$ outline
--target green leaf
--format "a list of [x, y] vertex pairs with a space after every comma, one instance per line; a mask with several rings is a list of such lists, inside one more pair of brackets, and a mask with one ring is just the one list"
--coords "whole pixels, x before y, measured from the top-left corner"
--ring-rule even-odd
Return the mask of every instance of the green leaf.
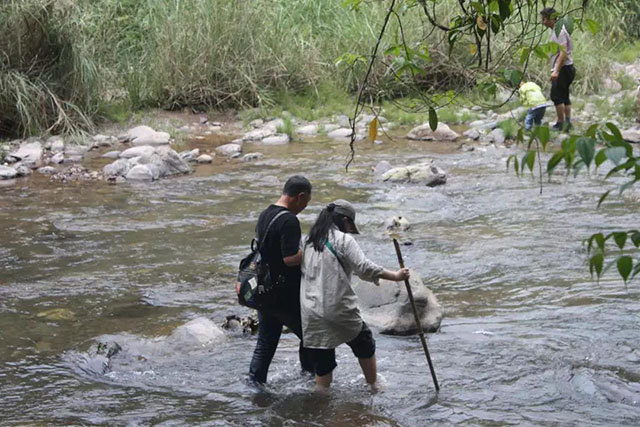
[[547, 172], [550, 176], [555, 168], [564, 157], [564, 152], [561, 150], [555, 153], [548, 162], [547, 167]]
[[584, 24], [589, 31], [594, 35], [596, 35], [601, 29], [601, 25], [599, 22], [592, 19], [587, 18], [584, 23]]
[[605, 200], [608, 196], [611, 191], [610, 189], [600, 196], [597, 206], [599, 208], [600, 206]]
[[619, 274], [621, 275], [625, 283], [626, 283], [632, 270], [633, 266], [633, 261], [631, 257], [627, 255], [617, 258], [617, 266]]
[[633, 231], [631, 234], [631, 240], [636, 247], [640, 247], [640, 232], [636, 231]]
[[603, 267], [604, 260], [604, 256], [600, 253], [595, 255], [590, 258], [589, 263], [590, 273], [593, 278], [593, 276], [594, 270], [598, 278], [601, 276]]
[[618, 141], [624, 141], [624, 139], [619, 129], [614, 123], [608, 122], [607, 121], [606, 125]]
[[619, 248], [621, 250], [623, 250], [626, 243], [627, 237], [627, 233], [625, 232], [615, 232], [612, 234], [614, 240], [616, 244]]
[[605, 154], [606, 149], [600, 149], [595, 156], [595, 162], [596, 168], [597, 168], [603, 163], [607, 160], [606, 152]]
[[604, 252], [605, 248], [605, 239], [603, 234], [601, 233], [597, 233], [592, 236], [594, 240], [595, 240], [597, 245], [600, 250], [600, 251]]
[[619, 187], [619, 194], [621, 194], [633, 185], [634, 185], [636, 181], [634, 180], [630, 181], [629, 181]]
[[429, 107], [429, 125], [431, 130], [434, 131], [437, 129], [438, 125], [438, 117], [436, 112], [434, 108], [433, 107]]
[[596, 137], [596, 133], [599, 125], [597, 124], [592, 124], [588, 129], [584, 135], [592, 138], [594, 138]]
[[574, 22], [572, 17], [568, 15], [564, 17], [564, 24], [568, 33], [571, 35], [573, 33], [574, 27]]
[[615, 165], [619, 165], [622, 159], [626, 156], [626, 152], [625, 148], [621, 147], [613, 147], [605, 150], [605, 154], [608, 159]]
[[576, 147], [578, 152], [585, 165], [589, 168], [594, 156], [595, 150], [595, 141], [584, 137], [577, 140]]
[[529, 150], [523, 157], [521, 162], [524, 169], [524, 165], [526, 165], [533, 174], [533, 169], [535, 162], [535, 156], [536, 152], [532, 150]]
[[632, 280], [639, 272], [640, 274], [640, 262], [638, 262], [635, 266], [632, 273], [631, 278]]
[[539, 126], [536, 131], [536, 134], [540, 140], [542, 144], [546, 146], [546, 145], [550, 139], [550, 131], [548, 127], [549, 126]]

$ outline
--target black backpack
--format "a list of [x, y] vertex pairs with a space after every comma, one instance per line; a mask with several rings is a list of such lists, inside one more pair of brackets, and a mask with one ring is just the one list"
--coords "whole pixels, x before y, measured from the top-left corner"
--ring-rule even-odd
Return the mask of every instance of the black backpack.
[[[256, 236], [251, 243], [251, 253], [241, 260], [237, 277], [236, 290], [239, 304], [254, 309], [260, 309], [275, 304], [278, 297], [278, 289], [284, 285], [284, 277], [280, 276], [275, 278], [271, 277], [270, 268], [266, 261], [262, 259], [261, 251], [265, 242], [261, 240], [257, 231]], [[271, 227], [279, 217], [288, 212], [287, 210], [281, 210], [269, 223], [264, 234], [265, 240]]]

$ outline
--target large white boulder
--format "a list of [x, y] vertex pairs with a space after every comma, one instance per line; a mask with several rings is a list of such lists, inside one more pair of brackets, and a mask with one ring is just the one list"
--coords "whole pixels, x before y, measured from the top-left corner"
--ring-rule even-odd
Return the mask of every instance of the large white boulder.
[[382, 174], [381, 179], [386, 182], [407, 183], [417, 183], [432, 187], [445, 184], [447, 180], [446, 172], [433, 164], [433, 162], [426, 162], [418, 164], [395, 168], [392, 169]]
[[153, 154], [155, 151], [155, 147], [148, 145], [143, 146], [139, 146], [130, 148], [120, 153], [119, 157], [122, 158], [127, 159], [140, 156]]
[[138, 126], [131, 129], [124, 135], [118, 139], [131, 143], [136, 146], [145, 145], [166, 145], [170, 143], [170, 135], [165, 132], [158, 132], [148, 126]]
[[[412, 308], [404, 282], [394, 282], [381, 280], [379, 286], [357, 279], [352, 287], [358, 298], [363, 318], [369, 325], [379, 328], [383, 334], [396, 335], [405, 335], [416, 334], [418, 330]], [[443, 311], [442, 307], [433, 293], [413, 271], [409, 281], [422, 327], [425, 332], [434, 332], [438, 330], [443, 316]]]
[[25, 165], [31, 168], [36, 168], [42, 165], [42, 161], [43, 149], [42, 144], [38, 141], [31, 142], [23, 142], [20, 146], [18, 150], [9, 155], [17, 158]]
[[432, 131], [429, 124], [423, 124], [413, 129], [408, 133], [407, 137], [412, 140], [431, 141], [455, 141], [459, 136], [459, 134], [449, 128], [449, 126], [440, 122], [435, 131]]

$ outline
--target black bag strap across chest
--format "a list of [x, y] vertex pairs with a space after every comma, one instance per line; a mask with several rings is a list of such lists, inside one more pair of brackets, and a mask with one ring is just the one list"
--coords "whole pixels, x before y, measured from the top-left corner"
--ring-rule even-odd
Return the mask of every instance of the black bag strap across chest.
[[[290, 212], [286, 209], [283, 209], [274, 216], [272, 220], [268, 224], [263, 237], [267, 238], [266, 237], [271, 227], [279, 217], [283, 216], [285, 213]], [[261, 252], [262, 249], [264, 244], [264, 240], [261, 241], [261, 239], [257, 230], [256, 229], [256, 234], [255, 241], [257, 242], [258, 248], [258, 252]]]

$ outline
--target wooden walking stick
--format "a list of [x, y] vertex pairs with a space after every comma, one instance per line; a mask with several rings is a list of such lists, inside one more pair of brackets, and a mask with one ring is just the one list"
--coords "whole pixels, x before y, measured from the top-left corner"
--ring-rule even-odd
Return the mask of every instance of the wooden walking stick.
[[[429, 352], [423, 330], [413, 296], [410, 284], [408, 279], [404, 279], [408, 295], [413, 311], [416, 324], [423, 348], [430, 370], [436, 391], [439, 391], [439, 386]], [[398, 259], [400, 268], [405, 268], [400, 248], [398, 241], [394, 237], [393, 241]]]

